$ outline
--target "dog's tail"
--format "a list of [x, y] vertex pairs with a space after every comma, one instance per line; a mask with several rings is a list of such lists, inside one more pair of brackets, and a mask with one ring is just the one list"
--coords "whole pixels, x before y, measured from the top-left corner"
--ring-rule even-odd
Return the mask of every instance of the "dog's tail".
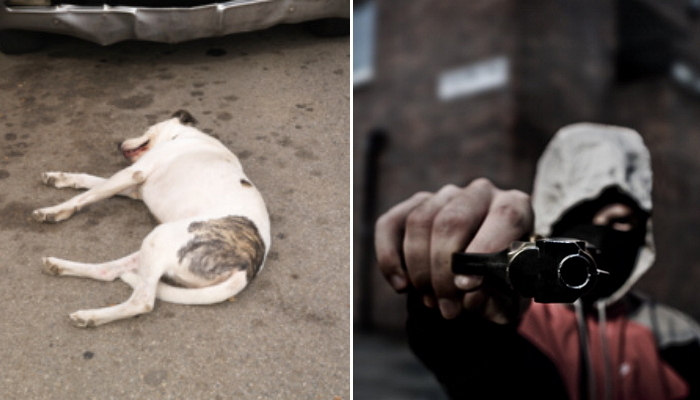
[[[161, 282], [158, 283], [156, 295], [158, 299], [169, 302], [178, 304], [195, 305], [201, 305], [218, 303], [230, 299], [241, 291], [247, 286], [248, 282], [245, 270], [236, 272], [226, 280], [220, 283], [211, 286], [199, 288], [187, 288], [177, 287]], [[138, 278], [135, 273], [129, 272], [120, 276], [121, 280], [133, 287], [137, 284]]]

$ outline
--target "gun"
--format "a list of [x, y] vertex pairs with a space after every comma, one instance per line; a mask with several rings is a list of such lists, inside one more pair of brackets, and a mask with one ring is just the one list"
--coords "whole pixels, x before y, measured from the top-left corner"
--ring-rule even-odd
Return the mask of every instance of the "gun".
[[512, 243], [510, 248], [497, 253], [454, 253], [452, 257], [452, 271], [456, 274], [484, 276], [506, 286], [522, 296], [532, 298], [539, 303], [572, 303], [593, 288], [600, 274], [608, 274], [598, 269], [594, 257], [595, 249], [582, 240], [563, 238], [545, 238], [529, 242], [517, 241]]

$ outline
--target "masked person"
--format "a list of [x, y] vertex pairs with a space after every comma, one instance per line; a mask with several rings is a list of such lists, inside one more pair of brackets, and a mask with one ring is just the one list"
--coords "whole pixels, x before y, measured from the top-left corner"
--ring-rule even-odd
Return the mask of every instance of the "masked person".
[[[683, 399], [700, 397], [700, 329], [690, 317], [630, 290], [653, 264], [655, 253], [652, 233], [651, 202], [652, 177], [649, 154], [640, 136], [630, 129], [592, 124], [576, 124], [561, 129], [547, 146], [538, 164], [532, 199], [520, 191], [503, 191], [481, 178], [464, 188], [449, 185], [434, 193], [421, 192], [392, 208], [379, 219], [376, 226], [376, 249], [380, 270], [396, 291], [408, 293], [407, 333], [412, 350], [436, 376], [451, 398], [499, 399], [533, 395], [537, 399]], [[503, 250], [511, 243], [533, 233], [537, 235], [575, 238], [588, 241], [600, 251], [596, 256], [598, 268], [610, 274], [601, 276], [593, 289], [573, 304], [536, 304], [477, 276], [453, 276], [450, 269], [451, 254], [456, 251], [487, 253]]]

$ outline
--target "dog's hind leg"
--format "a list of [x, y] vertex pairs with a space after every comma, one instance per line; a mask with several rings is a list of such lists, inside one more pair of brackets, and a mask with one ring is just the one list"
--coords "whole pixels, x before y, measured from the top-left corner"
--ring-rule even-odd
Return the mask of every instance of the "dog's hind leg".
[[135, 278], [132, 282], [134, 290], [130, 298], [123, 303], [110, 307], [77, 311], [69, 316], [77, 327], [87, 327], [96, 326], [117, 320], [123, 319], [150, 312], [154, 306], [156, 298], [156, 289], [160, 279], [169, 268], [173, 268], [179, 262], [174, 247], [177, 240], [178, 231], [172, 230], [170, 224], [164, 224], [158, 226], [146, 237], [138, 254], [138, 268], [128, 274], [134, 273]]
[[130, 298], [125, 302], [114, 306], [96, 309], [86, 310], [82, 310], [72, 313], [70, 317], [74, 324], [79, 327], [93, 327], [117, 320], [128, 318], [141, 314], [150, 312], [153, 308], [155, 301], [155, 288], [160, 277], [151, 277], [144, 277], [139, 281]]
[[139, 263], [139, 251], [130, 255], [114, 261], [93, 264], [76, 262], [50, 257], [43, 258], [43, 269], [47, 274], [59, 276], [68, 276], [83, 277], [106, 281], [111, 281], [125, 273], [137, 270]]
[[[51, 172], [46, 172], [42, 174], [42, 181], [48, 186], [58, 188], [91, 189], [103, 183], [107, 179], [92, 175], [81, 173]], [[117, 194], [134, 199], [140, 199], [140, 196], [136, 187], [131, 187]]]
[[[165, 268], [161, 265], [154, 266], [152, 263], [150, 268], [139, 268], [134, 274], [138, 277], [134, 282], [134, 291], [128, 300], [123, 303], [114, 306], [96, 309], [78, 311], [70, 315], [71, 319], [77, 327], [89, 327], [101, 325], [115, 320], [129, 318], [141, 314], [150, 312], [153, 308], [156, 297], [156, 287], [161, 276]], [[126, 272], [130, 274], [134, 272]]]

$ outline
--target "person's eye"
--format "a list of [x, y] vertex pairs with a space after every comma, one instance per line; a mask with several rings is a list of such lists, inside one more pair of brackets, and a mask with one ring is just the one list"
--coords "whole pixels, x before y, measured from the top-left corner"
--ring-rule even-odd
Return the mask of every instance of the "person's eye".
[[630, 217], [621, 217], [617, 218], [613, 218], [608, 221], [608, 226], [616, 230], [621, 231], [625, 231], [623, 232], [629, 231], [635, 228], [635, 220]]

